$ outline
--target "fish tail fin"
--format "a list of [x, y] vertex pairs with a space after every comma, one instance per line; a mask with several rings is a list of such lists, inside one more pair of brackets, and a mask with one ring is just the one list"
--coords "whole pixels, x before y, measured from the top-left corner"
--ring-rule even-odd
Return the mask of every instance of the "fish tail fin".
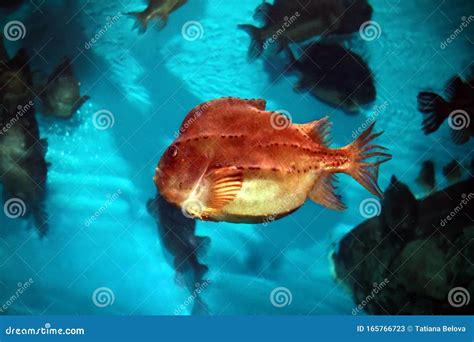
[[194, 299], [194, 302], [191, 314], [194, 316], [206, 316], [210, 314], [210, 313], [209, 309], [207, 305], [199, 295], [196, 295]]
[[264, 40], [262, 37], [262, 30], [252, 25], [238, 25], [238, 28], [244, 31], [250, 35], [251, 41], [248, 53], [248, 58], [249, 62], [251, 62], [258, 58], [263, 53], [264, 47]]
[[133, 27], [133, 30], [138, 29], [139, 33], [143, 33], [147, 30], [148, 26], [148, 22], [147, 15], [145, 11], [140, 11], [142, 12], [129, 12], [126, 14], [133, 17], [137, 20], [136, 21]]
[[454, 143], [458, 145], [460, 145], [465, 144], [468, 140], [469, 142], [470, 135], [469, 128], [466, 126], [465, 128], [457, 130], [452, 129], [451, 132], [451, 137]]
[[446, 118], [446, 114], [445, 110], [447, 106], [447, 102], [439, 95], [435, 93], [429, 92], [420, 92], [417, 99], [418, 103], [418, 109], [424, 116], [422, 124], [424, 133], [426, 134], [430, 134], [434, 132], [439, 128]]
[[[380, 136], [384, 132], [373, 133], [375, 122], [374, 122], [353, 142], [342, 149], [348, 151], [350, 161], [350, 165], [344, 172], [351, 176], [371, 193], [381, 198], [383, 197], [382, 191], [377, 182], [380, 164], [390, 160], [392, 156], [384, 151], [388, 149], [382, 146], [371, 144], [374, 139]], [[374, 157], [379, 157], [383, 158], [372, 162], [366, 160]]]

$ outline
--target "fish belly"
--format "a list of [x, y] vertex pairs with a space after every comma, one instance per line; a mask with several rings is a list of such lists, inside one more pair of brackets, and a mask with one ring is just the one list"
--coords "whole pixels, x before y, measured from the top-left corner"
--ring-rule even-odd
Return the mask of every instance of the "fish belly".
[[218, 215], [214, 219], [221, 221], [249, 223], [255, 223], [262, 222], [271, 218], [272, 220], [289, 214], [298, 208], [304, 203], [315, 180], [315, 175], [309, 173], [305, 174], [296, 174], [273, 172], [252, 173], [245, 175], [242, 188], [234, 200], [225, 206]]

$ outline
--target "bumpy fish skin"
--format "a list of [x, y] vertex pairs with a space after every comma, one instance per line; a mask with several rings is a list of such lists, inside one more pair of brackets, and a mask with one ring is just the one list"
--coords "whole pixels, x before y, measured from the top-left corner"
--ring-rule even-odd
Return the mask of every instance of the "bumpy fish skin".
[[[326, 118], [311, 123], [298, 125], [289, 123], [283, 115], [265, 110], [265, 100], [246, 100], [234, 98], [224, 98], [205, 103], [192, 110], [185, 119], [180, 130], [181, 134], [162, 156], [154, 179], [159, 191], [167, 200], [201, 219], [207, 220], [250, 223], [261, 222], [271, 217], [275, 219], [289, 214], [301, 206], [308, 197], [327, 207], [338, 210], [346, 208], [332, 189], [333, 173], [343, 172], [350, 174], [372, 193], [382, 196], [376, 181], [379, 165], [390, 158], [389, 154], [380, 151], [384, 147], [367, 144], [382, 133], [372, 134], [373, 125], [351, 144], [339, 149], [329, 148], [327, 139], [329, 124]], [[372, 163], [365, 160], [372, 157], [381, 157], [385, 159]]]

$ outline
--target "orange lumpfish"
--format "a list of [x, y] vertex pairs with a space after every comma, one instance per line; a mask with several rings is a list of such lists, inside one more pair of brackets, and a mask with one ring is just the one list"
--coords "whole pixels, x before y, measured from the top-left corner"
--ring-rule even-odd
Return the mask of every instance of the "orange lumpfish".
[[[203, 220], [251, 223], [256, 223], [285, 216], [302, 206], [308, 197], [317, 203], [332, 209], [342, 210], [346, 207], [334, 190], [335, 173], [348, 173], [370, 192], [381, 197], [382, 193], [377, 183], [379, 165], [391, 159], [391, 155], [384, 152], [384, 147], [370, 143], [383, 132], [373, 133], [374, 123], [352, 143], [342, 148], [330, 148], [328, 139], [330, 124], [326, 118], [305, 124], [292, 124], [288, 118], [280, 113], [266, 111], [266, 101], [257, 99], [249, 100], [234, 98], [222, 98], [205, 103], [193, 109], [186, 117], [180, 129], [180, 135], [161, 157], [154, 180], [159, 192], [169, 202], [181, 208], [183, 212]], [[367, 160], [374, 157], [382, 158], [371, 163]]]

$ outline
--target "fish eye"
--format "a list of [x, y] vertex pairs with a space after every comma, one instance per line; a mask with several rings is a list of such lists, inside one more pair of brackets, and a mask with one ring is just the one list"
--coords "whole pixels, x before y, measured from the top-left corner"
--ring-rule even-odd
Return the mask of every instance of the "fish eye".
[[178, 150], [176, 146], [172, 145], [168, 150], [168, 154], [172, 157], [175, 158], [178, 154]]

